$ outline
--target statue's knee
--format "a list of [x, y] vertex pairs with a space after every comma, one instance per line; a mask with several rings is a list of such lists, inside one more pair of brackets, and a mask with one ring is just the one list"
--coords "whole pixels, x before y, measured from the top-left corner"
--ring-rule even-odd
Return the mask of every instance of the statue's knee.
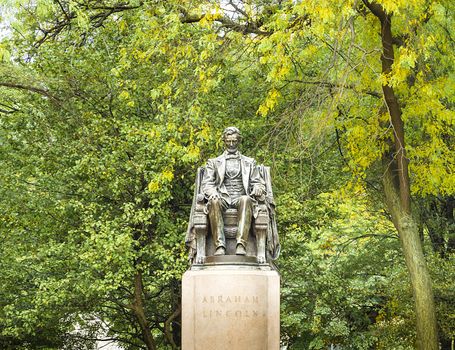
[[246, 195], [239, 197], [239, 203], [243, 204], [247, 204], [248, 205], [252, 203], [252, 201], [250, 197]]
[[215, 207], [219, 207], [220, 209], [222, 205], [221, 201], [222, 200], [218, 198], [214, 198], [209, 200], [209, 205]]

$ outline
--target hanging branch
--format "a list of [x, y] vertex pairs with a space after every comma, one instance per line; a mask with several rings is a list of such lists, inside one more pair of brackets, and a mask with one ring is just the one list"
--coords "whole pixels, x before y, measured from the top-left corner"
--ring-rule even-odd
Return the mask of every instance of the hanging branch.
[[49, 92], [48, 90], [32, 86], [27, 85], [8, 82], [0, 82], [0, 86], [16, 89], [29, 91], [32, 92], [37, 93], [50, 99], [56, 102], [60, 102], [60, 99], [54, 95]]
[[[91, 14], [89, 17], [89, 22], [93, 28], [97, 28], [103, 25], [107, 18], [116, 13], [137, 9], [143, 6], [143, 1], [141, 1], [136, 5], [129, 5], [129, 3], [122, 2], [108, 6], [108, 5], [99, 4], [99, 2], [79, 4], [81, 9], [88, 11], [96, 11], [96, 13]], [[61, 1], [55, 0], [61, 11], [62, 19], [57, 15], [57, 19], [50, 28], [38, 27], [43, 36], [34, 43], [34, 47], [37, 48], [49, 39], [56, 39], [63, 30], [70, 27], [74, 19], [78, 18], [76, 11], [69, 12]]]

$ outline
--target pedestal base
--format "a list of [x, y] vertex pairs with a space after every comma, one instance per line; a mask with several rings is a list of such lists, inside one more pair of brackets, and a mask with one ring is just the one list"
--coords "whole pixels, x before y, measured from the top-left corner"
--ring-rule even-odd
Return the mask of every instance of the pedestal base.
[[202, 270], [189, 270], [183, 275], [182, 298], [182, 350], [279, 350], [279, 332], [280, 278], [278, 273], [272, 270], [266, 271], [252, 267], [248, 269], [238, 269], [238, 266], [218, 266], [214, 268], [208, 267]]

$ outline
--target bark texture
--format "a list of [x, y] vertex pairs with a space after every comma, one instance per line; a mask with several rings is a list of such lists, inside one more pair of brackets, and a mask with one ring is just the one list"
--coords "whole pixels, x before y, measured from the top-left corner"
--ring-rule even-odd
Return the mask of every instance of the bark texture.
[[387, 207], [392, 216], [393, 223], [399, 234], [401, 244], [407, 268], [410, 276], [415, 301], [417, 336], [417, 350], [439, 350], [437, 334], [437, 323], [434, 304], [434, 299], [431, 279], [428, 271], [423, 253], [421, 239], [420, 241], [418, 226], [412, 216], [402, 208], [396, 187], [392, 168], [389, 166], [383, 179]]

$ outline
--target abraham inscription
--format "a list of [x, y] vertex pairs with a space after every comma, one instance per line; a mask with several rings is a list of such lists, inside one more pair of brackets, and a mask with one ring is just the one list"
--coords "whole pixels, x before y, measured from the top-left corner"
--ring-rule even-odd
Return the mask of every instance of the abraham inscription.
[[201, 302], [202, 306], [202, 314], [203, 318], [234, 318], [238, 319], [245, 318], [252, 318], [267, 317], [263, 307], [258, 295], [243, 296], [237, 295], [233, 296], [213, 295], [204, 295]]

